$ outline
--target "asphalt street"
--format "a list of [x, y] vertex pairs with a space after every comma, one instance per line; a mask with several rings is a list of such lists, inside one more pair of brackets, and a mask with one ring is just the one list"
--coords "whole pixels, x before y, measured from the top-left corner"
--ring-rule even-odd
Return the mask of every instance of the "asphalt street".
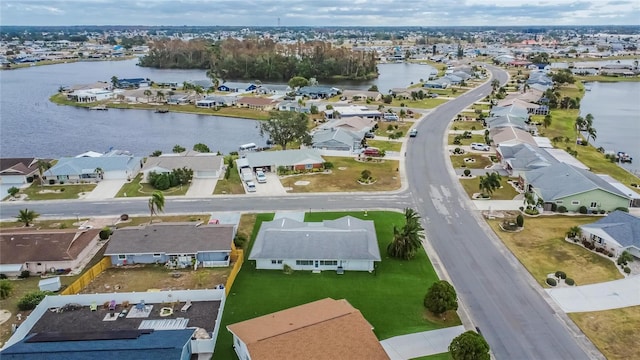
[[[595, 348], [562, 313], [557, 313], [543, 298], [543, 292], [522, 266], [477, 216], [450, 166], [447, 153], [443, 154], [448, 124], [455, 115], [470, 104], [483, 98], [492, 91], [490, 84], [486, 84], [442, 105], [430, 113], [418, 126], [419, 136], [411, 139], [407, 147], [406, 166], [408, 189], [392, 193], [371, 193], [302, 195], [296, 194], [274, 197], [248, 197], [238, 196], [210, 197], [205, 199], [167, 198], [164, 213], [209, 213], [215, 211], [333, 210], [392, 209], [415, 208], [422, 215], [428, 240], [436, 252], [475, 325], [479, 327], [497, 359], [574, 359], [603, 358]], [[102, 201], [81, 200], [75, 201], [48, 201], [13, 203], [4, 202], [0, 206], [0, 220], [14, 219], [19, 210], [26, 207], [41, 214], [42, 218], [148, 214], [147, 198], [129, 199], [124, 198]], [[496, 78], [503, 82], [507, 81], [506, 72], [490, 67]]]

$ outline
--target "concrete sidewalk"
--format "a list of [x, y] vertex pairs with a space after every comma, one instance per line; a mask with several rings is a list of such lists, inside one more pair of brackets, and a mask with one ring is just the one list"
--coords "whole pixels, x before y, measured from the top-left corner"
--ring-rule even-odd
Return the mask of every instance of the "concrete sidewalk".
[[457, 326], [436, 330], [422, 332], [394, 337], [387, 339], [381, 341], [381, 344], [389, 356], [391, 360], [406, 360], [424, 356], [448, 352], [448, 347], [453, 339], [465, 331], [464, 327], [461, 325]]
[[578, 312], [599, 311], [640, 305], [640, 274], [623, 279], [595, 284], [581, 286], [567, 287], [552, 289], [545, 289], [550, 296], [562, 309], [566, 313]]

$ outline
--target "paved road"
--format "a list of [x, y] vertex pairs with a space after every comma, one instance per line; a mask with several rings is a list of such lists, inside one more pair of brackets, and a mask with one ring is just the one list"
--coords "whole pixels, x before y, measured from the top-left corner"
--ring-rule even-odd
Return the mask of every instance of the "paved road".
[[[459, 296], [469, 311], [473, 320], [481, 329], [497, 359], [581, 359], [602, 357], [575, 327], [565, 325], [566, 315], [556, 313], [542, 297], [543, 293], [526, 271], [491, 232], [477, 216], [442, 151], [448, 122], [460, 111], [474, 101], [481, 99], [491, 91], [488, 83], [440, 106], [418, 124], [419, 136], [412, 141], [407, 150], [407, 168], [408, 190], [395, 193], [373, 194], [348, 194], [290, 195], [274, 197], [216, 197], [204, 199], [167, 199], [165, 213], [228, 211], [318, 210], [341, 209], [398, 209], [414, 207], [422, 214], [428, 238], [457, 289]], [[103, 216], [117, 214], [147, 214], [147, 199], [115, 199], [108, 201], [60, 201], [17, 203], [3, 203], [0, 207], [0, 219], [14, 218], [19, 209], [27, 207], [47, 217], [74, 216], [78, 214], [85, 216]], [[497, 78], [504, 82], [507, 78], [505, 72], [497, 72]]]

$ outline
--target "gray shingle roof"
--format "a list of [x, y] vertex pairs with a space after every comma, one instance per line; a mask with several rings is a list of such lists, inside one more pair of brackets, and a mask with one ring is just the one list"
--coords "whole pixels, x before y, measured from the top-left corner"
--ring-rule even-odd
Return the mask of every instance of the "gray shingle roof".
[[312, 141], [314, 145], [323, 143], [328, 141], [333, 140], [351, 147], [354, 145], [354, 142], [358, 142], [362, 140], [363, 135], [347, 130], [340, 128], [336, 128], [334, 129], [320, 130], [314, 133], [312, 137]]
[[349, 216], [334, 220], [326, 220], [320, 223], [306, 222], [300, 222], [287, 218], [283, 218], [268, 222], [263, 222], [250, 255], [249, 259], [253, 260], [260, 259], [302, 259], [369, 260], [380, 261], [381, 259], [373, 221], [362, 220]]
[[246, 153], [246, 160], [249, 166], [253, 168], [257, 167], [274, 166], [288, 166], [312, 164], [316, 164], [323, 163], [324, 161], [317, 149], [291, 149], [291, 150], [252, 152]]
[[513, 170], [530, 170], [548, 166], [556, 162], [553, 158], [543, 155], [545, 154], [529, 144], [524, 143], [512, 146], [500, 146], [499, 149], [503, 157], [510, 165]]
[[584, 230], [591, 232], [595, 230], [599, 230], [605, 233], [615, 240], [624, 247], [631, 246], [635, 246], [640, 248], [640, 219], [623, 211], [614, 211], [607, 216], [593, 223], [580, 226]]
[[197, 171], [220, 171], [224, 157], [213, 154], [198, 154], [200, 155], [188, 156], [163, 155], [158, 157], [148, 157], [143, 167], [143, 171], [157, 167], [169, 170], [172, 170], [185, 167]]
[[96, 168], [100, 168], [105, 172], [123, 170], [132, 170], [139, 166], [142, 159], [141, 157], [125, 156], [102, 156], [100, 157], [82, 157], [78, 158], [74, 157], [64, 157], [59, 159], [56, 165], [51, 168], [44, 173], [45, 176], [70, 175], [79, 175], [85, 173], [93, 173]]
[[556, 163], [550, 166], [529, 171], [525, 175], [527, 182], [539, 191], [542, 198], [546, 201], [552, 201], [593, 190], [599, 189], [627, 199], [628, 196], [595, 174], [587, 170], [577, 168], [573, 166], [563, 163]]
[[234, 233], [234, 225], [203, 225], [196, 227], [194, 223], [167, 223], [150, 225], [143, 227], [122, 228], [114, 231], [104, 255], [161, 253], [172, 254], [185, 254], [209, 251], [230, 251]]

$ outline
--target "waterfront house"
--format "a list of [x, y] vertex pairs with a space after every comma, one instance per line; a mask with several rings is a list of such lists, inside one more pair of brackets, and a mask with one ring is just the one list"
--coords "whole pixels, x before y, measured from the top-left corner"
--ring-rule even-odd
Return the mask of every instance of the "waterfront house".
[[228, 266], [232, 247], [232, 243], [236, 233], [236, 225], [203, 225], [199, 223], [161, 223], [140, 227], [128, 227], [115, 230], [110, 239], [104, 255], [110, 257], [112, 264], [117, 266], [139, 264], [164, 264], [172, 267], [183, 268], [195, 266], [200, 267], [221, 267]]
[[375, 262], [381, 260], [374, 224], [372, 220], [361, 220], [350, 216], [346, 216], [335, 220], [325, 220], [321, 222], [302, 222], [287, 218], [282, 218], [262, 223], [248, 260], [255, 260], [257, 269], [265, 269], [282, 270], [286, 264], [295, 270], [321, 271], [325, 270], [340, 271], [373, 271]]
[[380, 92], [376, 91], [352, 90], [343, 90], [342, 96], [349, 100], [358, 101], [370, 100], [373, 101], [379, 101], [382, 99], [382, 95]]
[[448, 88], [451, 84], [451, 83], [448, 79], [444, 78], [437, 78], [439, 79], [430, 80], [426, 82], [423, 83], [423, 87], [429, 89], [444, 89]]
[[347, 130], [340, 128], [330, 128], [328, 129], [318, 130], [312, 134], [312, 147], [316, 149], [354, 152], [362, 147], [361, 143], [365, 133], [360, 133]]
[[23, 271], [28, 271], [33, 275], [55, 272], [59, 269], [74, 269], [80, 266], [98, 245], [98, 229], [79, 230], [75, 229], [53, 230], [38, 230], [34, 228], [17, 228], [0, 230], [0, 273], [10, 276], [17, 276]]
[[351, 117], [358, 116], [363, 118], [378, 119], [382, 118], [382, 113], [376, 109], [370, 109], [366, 106], [362, 105], [349, 105], [347, 106], [334, 106], [333, 109], [329, 109], [324, 111], [325, 117], [327, 119], [332, 119], [342, 117]]
[[340, 89], [332, 87], [324, 86], [305, 86], [300, 88], [296, 91], [296, 95], [301, 96], [308, 97], [312, 99], [327, 99], [337, 95], [341, 93]]
[[[40, 159], [34, 158], [0, 158], [0, 184], [5, 185], [14, 185], [19, 188], [21, 185], [33, 182], [34, 178], [39, 177], [38, 160]], [[51, 160], [42, 160], [47, 163]], [[7, 194], [2, 194], [3, 196]]]
[[291, 359], [351, 359], [388, 360], [389, 357], [373, 332], [373, 328], [363, 316], [359, 310], [355, 308], [345, 299], [337, 300], [327, 298], [229, 325], [227, 329], [233, 336], [233, 347], [239, 359], [264, 360]]
[[278, 110], [281, 111], [289, 111], [305, 113], [310, 113], [310, 107], [304, 106], [299, 103], [296, 101], [283, 101], [278, 104]]
[[148, 176], [150, 172], [163, 173], [171, 173], [173, 170], [185, 168], [193, 170], [193, 179], [197, 179], [218, 178], [221, 174], [223, 170], [224, 161], [224, 157], [220, 156], [215, 153], [201, 153], [194, 151], [187, 151], [179, 154], [163, 154], [157, 157], [148, 157], [145, 162], [141, 170], [143, 177], [143, 181], [148, 181]]
[[351, 131], [357, 133], [364, 133], [368, 132], [374, 128], [376, 124], [376, 121], [370, 118], [364, 118], [357, 116], [353, 116], [349, 117], [342, 117], [338, 119], [333, 119], [326, 122], [320, 125], [317, 130], [341, 129]]
[[207, 108], [221, 107], [234, 106], [237, 104], [237, 97], [233, 96], [207, 95], [204, 99], [195, 102], [196, 107]]
[[494, 128], [490, 130], [489, 136], [493, 142], [497, 146], [510, 146], [520, 144], [528, 144], [535, 147], [538, 146], [533, 136], [528, 132], [523, 130], [516, 127], [506, 126], [508, 127], [502, 127]]
[[496, 153], [499, 160], [504, 169], [508, 172], [509, 177], [517, 177], [522, 176], [525, 172], [549, 166], [555, 163], [554, 159], [536, 147], [535, 144], [523, 143], [517, 143], [515, 144], [500, 144], [496, 149]]
[[514, 127], [526, 131], [530, 130], [527, 123], [528, 119], [519, 116], [508, 114], [504, 114], [506, 115], [493, 116], [485, 119], [484, 121], [486, 124], [487, 128], [491, 131], [495, 129], [509, 127]]
[[112, 99], [115, 95], [113, 91], [104, 89], [95, 88], [93, 89], [77, 90], [67, 94], [68, 100], [74, 101], [80, 103], [90, 103], [105, 100]]
[[266, 111], [270, 111], [277, 107], [278, 103], [277, 101], [269, 98], [255, 97], [240, 97], [237, 101], [237, 106], [243, 108], [247, 108], [257, 110]]
[[44, 180], [50, 184], [78, 183], [82, 181], [87, 182], [96, 182], [103, 179], [107, 180], [120, 179], [132, 179], [142, 167], [142, 158], [133, 156], [129, 154], [120, 154], [117, 152], [112, 152], [98, 157], [66, 157], [60, 158], [54, 166], [44, 172]]
[[185, 105], [189, 104], [189, 96], [186, 94], [175, 94], [168, 97], [167, 98], [167, 104], [172, 105]]
[[614, 254], [614, 257], [618, 257], [623, 251], [627, 251], [637, 259], [635, 260], [640, 260], [640, 218], [622, 211], [615, 211], [597, 221], [589, 224], [580, 225], [581, 235], [582, 239], [590, 241], [595, 245], [605, 249]]
[[248, 152], [245, 157], [237, 160], [238, 168], [249, 167], [252, 171], [259, 170], [276, 172], [278, 168], [284, 168], [288, 170], [308, 170], [322, 168], [324, 161], [317, 149], [291, 149], [289, 150], [252, 152]]
[[578, 168], [568, 164], [560, 162], [524, 173], [521, 177], [527, 190], [535, 193], [538, 197], [543, 199], [545, 204], [545, 210], [550, 210], [552, 205], [563, 206], [569, 211], [576, 212], [584, 205], [589, 212], [612, 211], [621, 207], [628, 207], [630, 203], [629, 196], [597, 175], [587, 170]]
[[141, 78], [127, 78], [123, 79], [117, 79], [119, 80], [115, 84], [117, 88], [126, 89], [130, 89], [145, 88], [151, 86], [151, 82], [149, 79]]

